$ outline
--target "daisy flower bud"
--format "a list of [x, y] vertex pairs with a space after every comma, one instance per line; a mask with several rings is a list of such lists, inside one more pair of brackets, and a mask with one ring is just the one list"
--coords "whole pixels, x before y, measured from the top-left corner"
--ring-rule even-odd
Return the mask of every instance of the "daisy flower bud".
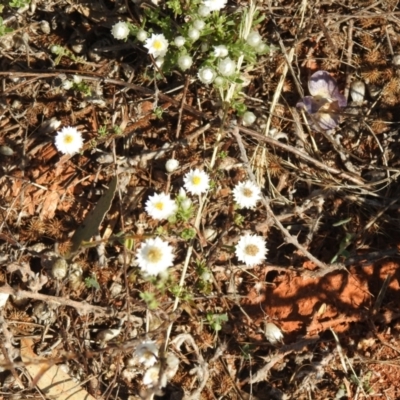
[[205, 42], [204, 42], [202, 43], [201, 44], [201, 50], [202, 52], [206, 52], [208, 51], [210, 46], [209, 43]]
[[185, 211], [189, 210], [192, 205], [192, 201], [188, 198], [186, 198], [181, 202], [181, 206], [184, 211]]
[[198, 77], [201, 82], [205, 84], [209, 84], [213, 82], [216, 76], [216, 73], [212, 68], [208, 67], [204, 67], [200, 69], [198, 73]]
[[58, 131], [55, 140], [55, 145], [60, 153], [72, 155], [80, 151], [83, 145], [83, 141], [81, 133], [75, 128], [71, 127], [64, 127], [62, 130]]
[[258, 44], [255, 49], [256, 49], [256, 52], [262, 54], [266, 53], [268, 51], [268, 47], [266, 43], [262, 42]]
[[249, 33], [249, 34], [246, 41], [249, 45], [253, 47], [257, 47], [262, 41], [262, 37], [260, 35], [257, 31], [253, 31]]
[[283, 336], [282, 332], [274, 323], [270, 322], [269, 322], [265, 324], [265, 328], [264, 333], [267, 339], [270, 343], [275, 344], [279, 342], [282, 342], [283, 338]]
[[203, 4], [207, 7], [212, 11], [218, 11], [225, 7], [227, 2], [227, 0], [203, 0]]
[[149, 198], [146, 202], [145, 207], [146, 212], [154, 219], [158, 220], [167, 219], [176, 213], [177, 209], [177, 206], [174, 200], [171, 199], [170, 196], [162, 193], [149, 196]]
[[155, 59], [155, 63], [158, 68], [161, 68], [164, 63], [165, 60], [164, 57], [158, 57]]
[[261, 197], [261, 193], [260, 188], [250, 181], [244, 181], [246, 182], [241, 182], [237, 184], [233, 190], [233, 196], [235, 201], [239, 206], [241, 208], [254, 208], [257, 202]]
[[145, 30], [141, 29], [137, 32], [136, 36], [137, 40], [142, 41], [140, 42], [144, 42], [148, 37], [148, 33]]
[[184, 71], [190, 68], [193, 62], [193, 58], [188, 55], [181, 55], [178, 59], [178, 64], [181, 70]]
[[205, 26], [205, 22], [202, 20], [197, 20], [193, 21], [193, 27], [198, 30], [201, 31]]
[[211, 11], [212, 10], [208, 7], [204, 5], [200, 5], [198, 10], [198, 14], [202, 17], [206, 17], [210, 15]]
[[155, 238], [147, 239], [138, 250], [136, 254], [136, 258], [139, 268], [147, 275], [157, 275], [166, 271], [168, 267], [172, 267], [174, 257], [173, 252], [173, 248], [169, 244], [158, 237]]
[[187, 196], [185, 191], [182, 187], [179, 190], [179, 192], [178, 196], [183, 199], [187, 198]]
[[165, 167], [167, 172], [171, 173], [176, 170], [179, 166], [179, 161], [175, 159], [170, 159], [166, 161]]
[[224, 86], [226, 82], [225, 78], [224, 78], [221, 76], [217, 76], [214, 81], [215, 86], [220, 87]]
[[127, 23], [121, 21], [115, 24], [114, 24], [111, 30], [111, 32], [113, 36], [115, 39], [122, 40], [127, 39], [127, 38], [129, 35], [129, 28], [127, 24]]
[[199, 195], [205, 192], [209, 189], [210, 184], [208, 175], [206, 172], [195, 169], [187, 173], [184, 177], [184, 186], [186, 190], [190, 193], [194, 195]]
[[161, 378], [161, 383], [160, 380], [160, 364], [157, 364], [147, 369], [143, 377], [143, 384], [147, 386], [156, 386], [160, 383], [161, 387], [165, 387], [167, 384], [167, 379], [165, 373]]
[[188, 36], [192, 41], [196, 41], [200, 36], [200, 31], [193, 27], [190, 27], [188, 31]]
[[227, 56], [228, 56], [229, 53], [227, 47], [223, 45], [217, 45], [219, 46], [214, 46], [214, 51], [213, 53], [215, 57], [223, 58]]
[[244, 113], [242, 118], [243, 120], [243, 125], [245, 126], [249, 126], [253, 124], [255, 122], [256, 118], [255, 114], [249, 111], [248, 111]]
[[174, 40], [175, 45], [179, 48], [180, 47], [181, 47], [185, 44], [186, 40], [183, 36], [177, 36]]
[[68, 90], [72, 88], [72, 84], [73, 85], [71, 81], [67, 80], [64, 80], [61, 85], [64, 90]]
[[248, 266], [254, 266], [259, 264], [264, 261], [267, 250], [265, 246], [265, 240], [260, 236], [247, 234], [241, 237], [236, 247], [235, 254], [239, 261], [244, 262]]
[[73, 75], [73, 82], [76, 84], [78, 84], [82, 82], [82, 77], [78, 75]]
[[230, 76], [234, 74], [236, 69], [236, 63], [228, 57], [220, 61], [218, 66], [218, 70], [222, 76]]
[[163, 34], [152, 34], [151, 38], [146, 38], [144, 46], [148, 49], [148, 53], [154, 57], [156, 58], [160, 56], [163, 57], [167, 52], [169, 43]]

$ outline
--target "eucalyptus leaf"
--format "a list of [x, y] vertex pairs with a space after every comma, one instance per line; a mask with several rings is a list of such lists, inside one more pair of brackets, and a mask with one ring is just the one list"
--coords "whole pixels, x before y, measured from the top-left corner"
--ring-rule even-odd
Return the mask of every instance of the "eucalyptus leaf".
[[77, 252], [83, 241], [88, 241], [94, 236], [98, 234], [98, 229], [109, 209], [111, 205], [116, 191], [117, 185], [117, 177], [115, 176], [111, 181], [107, 190], [99, 200], [97, 204], [87, 215], [82, 224], [78, 227], [73, 236], [71, 240], [72, 244], [69, 257], [70, 258]]

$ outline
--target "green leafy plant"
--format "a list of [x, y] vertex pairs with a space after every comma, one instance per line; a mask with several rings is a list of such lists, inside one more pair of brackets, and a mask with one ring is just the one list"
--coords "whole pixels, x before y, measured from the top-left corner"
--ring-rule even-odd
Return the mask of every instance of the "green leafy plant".
[[25, 7], [25, 6], [30, 4], [30, 0], [12, 0], [9, 2], [9, 6], [15, 8], [20, 8]]
[[4, 18], [0, 17], [0, 36], [3, 36], [8, 33], [13, 31], [13, 29], [9, 28], [4, 25], [3, 19]]
[[90, 289], [91, 288], [95, 289], [96, 290], [100, 290], [100, 285], [97, 280], [95, 276], [93, 275], [90, 277], [85, 278], [85, 286]]
[[207, 321], [212, 329], [217, 332], [221, 330], [222, 329], [222, 325], [223, 323], [228, 321], [228, 317], [226, 313], [222, 314], [214, 314], [210, 312], [206, 314], [206, 317]]

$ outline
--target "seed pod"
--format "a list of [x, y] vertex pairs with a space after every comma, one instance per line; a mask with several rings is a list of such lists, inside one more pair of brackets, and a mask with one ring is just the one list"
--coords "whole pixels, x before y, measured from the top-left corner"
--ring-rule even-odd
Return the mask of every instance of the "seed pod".
[[363, 81], [358, 80], [351, 83], [350, 92], [351, 97], [354, 102], [361, 103], [363, 102], [365, 95], [365, 85]]
[[282, 341], [283, 337], [282, 331], [273, 323], [269, 322], [265, 324], [265, 328], [264, 333], [267, 339], [271, 344], [275, 344]]
[[63, 279], [67, 276], [68, 268], [68, 264], [66, 260], [62, 258], [57, 258], [59, 259], [56, 259], [52, 267], [51, 273], [54, 279], [58, 280], [62, 280]]
[[68, 278], [69, 283], [69, 287], [73, 290], [78, 290], [81, 285], [83, 281], [83, 271], [81, 267], [77, 263], [73, 263], [70, 268], [70, 272]]
[[40, 28], [44, 34], [50, 34], [51, 30], [49, 22], [45, 20], [42, 20], [40, 23]]
[[96, 338], [97, 341], [104, 343], [111, 340], [119, 335], [121, 331], [121, 329], [105, 329], [107, 330], [102, 330], [97, 333]]
[[6, 156], [11, 156], [15, 153], [14, 152], [9, 146], [3, 145], [1, 146], [0, 147], [0, 154]]

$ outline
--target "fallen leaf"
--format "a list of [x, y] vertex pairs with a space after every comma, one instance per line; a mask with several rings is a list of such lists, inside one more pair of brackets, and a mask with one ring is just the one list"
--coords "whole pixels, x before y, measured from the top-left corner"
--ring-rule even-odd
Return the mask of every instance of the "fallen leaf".
[[52, 365], [51, 360], [40, 357], [35, 354], [32, 349], [33, 343], [33, 339], [21, 339], [21, 356], [22, 360], [25, 364], [25, 367], [38, 388], [43, 392], [48, 399], [69, 400], [97, 400], [77, 384], [70, 375], [66, 373], [58, 365]]

